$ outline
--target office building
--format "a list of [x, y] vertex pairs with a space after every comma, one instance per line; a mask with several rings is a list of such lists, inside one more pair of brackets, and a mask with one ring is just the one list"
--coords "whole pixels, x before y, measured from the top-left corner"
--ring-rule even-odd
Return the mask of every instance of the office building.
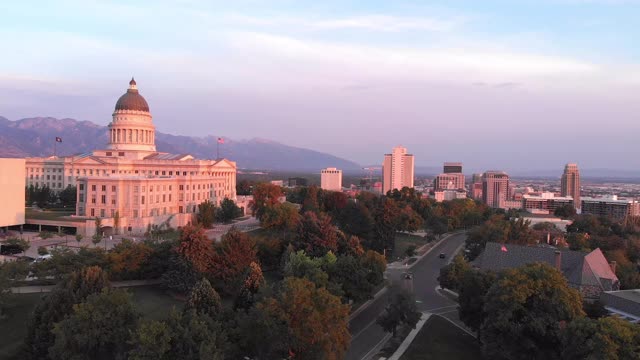
[[443, 166], [443, 173], [452, 173], [456, 174], [458, 173], [462, 173], [462, 166], [463, 164], [459, 162], [445, 162]]
[[442, 190], [438, 191], [434, 191], [434, 198], [436, 202], [449, 201], [456, 199], [463, 199], [467, 198], [466, 193], [465, 191], [455, 190]]
[[236, 163], [226, 159], [199, 160], [188, 154], [173, 154], [155, 151], [155, 130], [148, 104], [139, 92], [136, 83], [132, 78], [127, 92], [118, 99], [108, 129], [108, 143], [105, 149], [67, 157], [26, 158], [26, 184], [42, 187], [47, 186], [57, 192], [69, 185], [77, 187], [76, 217], [104, 218], [103, 224], [118, 228], [130, 233], [143, 233], [149, 225], [169, 224], [174, 227], [185, 225], [191, 221], [198, 205], [206, 200], [219, 204], [225, 197], [236, 201]]
[[561, 180], [561, 196], [565, 197], [568, 196], [572, 197], [574, 201], [573, 205], [575, 209], [580, 209], [581, 205], [581, 201], [580, 194], [581, 190], [580, 183], [580, 177], [579, 170], [577, 164], [573, 163], [568, 163], [570, 164], [566, 164]]
[[382, 188], [384, 195], [389, 191], [396, 189], [400, 190], [404, 187], [412, 188], [414, 185], [414, 155], [408, 154], [406, 148], [399, 146], [393, 148], [392, 154], [385, 154], [383, 164], [383, 181]]
[[618, 220], [622, 220], [628, 217], [633, 217], [640, 216], [640, 204], [635, 200], [620, 199], [615, 195], [599, 198], [587, 197], [583, 197], [581, 200], [581, 208], [583, 214], [591, 214], [593, 215], [607, 217]]
[[334, 168], [327, 168], [322, 170], [321, 171], [321, 187], [323, 190], [336, 191], [342, 191], [342, 171], [338, 169]]
[[290, 177], [292, 178], [288, 178], [288, 185], [289, 187], [306, 186], [308, 185], [308, 181], [306, 178], [296, 177]]
[[482, 192], [483, 194], [483, 202], [493, 208], [500, 208], [505, 206], [506, 202], [509, 198], [509, 175], [502, 171], [488, 171], [483, 174], [482, 182], [483, 186]]
[[546, 192], [538, 194], [524, 194], [522, 197], [522, 208], [528, 212], [534, 214], [553, 214], [557, 208], [566, 205], [573, 205], [573, 198], [569, 197], [556, 197], [554, 193]]
[[0, 228], [18, 225], [23, 225], [25, 222], [25, 159], [0, 158], [0, 198], [2, 201], [0, 208]]

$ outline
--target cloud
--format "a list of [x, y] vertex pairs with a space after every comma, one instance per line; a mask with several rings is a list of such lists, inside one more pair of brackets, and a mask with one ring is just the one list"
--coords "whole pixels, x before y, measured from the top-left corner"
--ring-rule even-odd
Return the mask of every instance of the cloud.
[[445, 19], [426, 17], [411, 17], [395, 16], [372, 14], [374, 15], [363, 15], [329, 19], [328, 18], [290, 17], [278, 17], [264, 18], [235, 14], [230, 14], [223, 17], [223, 20], [230, 24], [269, 27], [276, 27], [283, 26], [294, 27], [298, 29], [315, 30], [346, 30], [351, 29], [358, 30], [388, 32], [397, 32], [413, 30], [419, 30], [435, 32], [445, 32], [450, 31], [464, 23], [465, 19], [460, 17]]

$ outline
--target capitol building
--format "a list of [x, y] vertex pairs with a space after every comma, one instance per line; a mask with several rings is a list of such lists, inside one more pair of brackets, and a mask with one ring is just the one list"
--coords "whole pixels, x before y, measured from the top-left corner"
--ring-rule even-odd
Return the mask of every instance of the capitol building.
[[149, 225], [169, 224], [173, 227], [182, 226], [192, 221], [197, 205], [208, 199], [218, 205], [225, 197], [236, 201], [236, 163], [226, 159], [206, 160], [196, 159], [188, 154], [172, 154], [155, 151], [155, 128], [147, 101], [139, 92], [136, 82], [132, 78], [126, 93], [121, 96], [116, 103], [111, 122], [108, 127], [108, 143], [105, 149], [67, 157], [26, 158], [26, 185], [47, 186], [56, 191], [61, 191], [69, 185], [77, 187], [76, 219], [87, 218], [87, 234], [91, 235], [90, 226], [96, 217], [102, 218], [105, 229], [128, 234], [142, 234]]

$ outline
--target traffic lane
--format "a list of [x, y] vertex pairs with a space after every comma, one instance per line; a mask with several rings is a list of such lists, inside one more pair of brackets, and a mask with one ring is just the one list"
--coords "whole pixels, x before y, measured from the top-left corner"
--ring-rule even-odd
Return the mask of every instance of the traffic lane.
[[373, 318], [370, 324], [360, 331], [352, 335], [351, 344], [345, 356], [345, 360], [361, 360], [370, 354], [380, 343], [386, 337], [386, 332], [379, 325], [375, 324], [375, 318]]
[[[413, 288], [415, 297], [421, 310], [426, 310], [432, 308], [437, 308], [455, 304], [455, 302], [440, 295], [435, 289], [439, 284], [437, 279], [441, 268], [446, 265], [448, 260], [453, 256], [453, 252], [463, 244], [466, 238], [466, 234], [456, 234], [446, 241], [440, 244], [440, 246], [429, 254], [411, 269], [413, 273]], [[440, 253], [445, 253], [446, 257], [443, 259], [438, 258]]]
[[388, 303], [392, 293], [393, 293], [393, 289], [389, 289], [383, 295], [376, 299], [373, 299], [371, 303], [361, 312], [357, 314], [354, 318], [350, 320], [349, 325], [349, 329], [351, 334], [356, 334], [360, 332], [370, 324], [372, 319], [376, 319], [380, 313], [382, 313], [384, 309]]

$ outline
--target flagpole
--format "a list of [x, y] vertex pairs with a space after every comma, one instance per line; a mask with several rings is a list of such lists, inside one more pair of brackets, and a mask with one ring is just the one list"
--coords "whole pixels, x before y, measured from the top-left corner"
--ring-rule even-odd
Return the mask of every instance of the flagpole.
[[57, 157], [57, 138], [54, 138], [54, 157]]
[[216, 159], [216, 160], [220, 158], [219, 155], [219, 145], [220, 143], [218, 138], [216, 141], [217, 148]]

